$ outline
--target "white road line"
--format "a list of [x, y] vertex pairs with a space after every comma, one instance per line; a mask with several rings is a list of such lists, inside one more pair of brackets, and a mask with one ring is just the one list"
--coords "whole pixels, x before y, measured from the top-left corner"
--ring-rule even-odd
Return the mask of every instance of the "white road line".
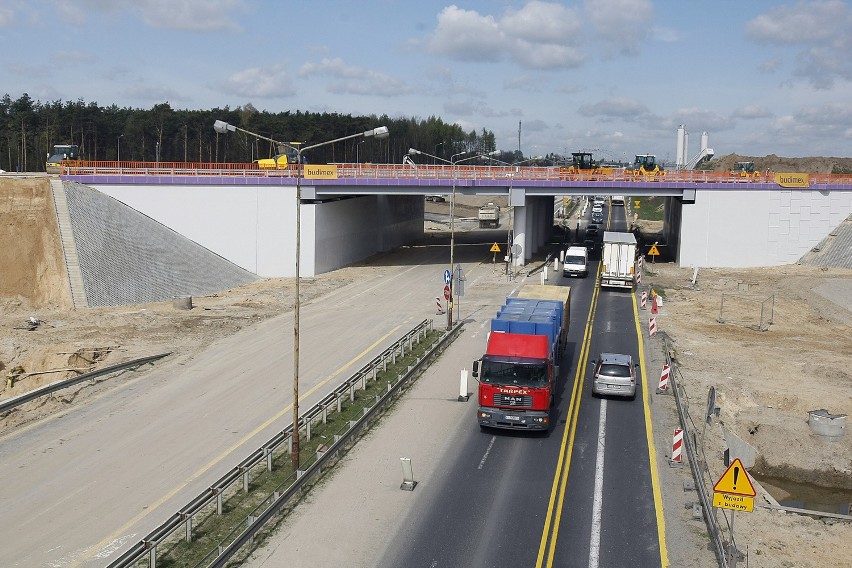
[[496, 440], [496, 436], [492, 436], [492, 438], [478, 466], [478, 470], [482, 470], [492, 448]]
[[598, 568], [601, 532], [602, 489], [603, 483], [604, 457], [606, 426], [606, 399], [601, 399], [599, 423], [598, 445], [596, 459], [595, 480], [593, 504], [593, 513], [591, 527], [591, 533], [589, 559], [589, 568]]

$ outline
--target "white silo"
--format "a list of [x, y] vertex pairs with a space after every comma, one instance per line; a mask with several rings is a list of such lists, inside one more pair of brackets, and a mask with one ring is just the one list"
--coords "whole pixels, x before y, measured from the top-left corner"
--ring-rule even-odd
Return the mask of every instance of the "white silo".
[[676, 164], [676, 168], [682, 168], [686, 161], [686, 155], [684, 145], [686, 134], [685, 126], [682, 123], [677, 130]]

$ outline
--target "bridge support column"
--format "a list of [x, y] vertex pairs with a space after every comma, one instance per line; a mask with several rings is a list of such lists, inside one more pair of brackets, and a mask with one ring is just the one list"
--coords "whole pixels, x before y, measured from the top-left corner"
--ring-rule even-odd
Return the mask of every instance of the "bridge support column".
[[525, 265], [525, 261], [527, 257], [527, 212], [528, 208], [525, 206], [518, 206], [513, 208], [514, 222], [514, 236], [513, 245], [518, 245], [521, 253], [513, 256], [513, 267], [521, 267]]

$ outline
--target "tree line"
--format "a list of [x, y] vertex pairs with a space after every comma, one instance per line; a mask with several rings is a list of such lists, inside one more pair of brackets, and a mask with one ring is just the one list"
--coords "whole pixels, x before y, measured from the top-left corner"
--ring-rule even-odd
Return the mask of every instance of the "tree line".
[[[336, 113], [316, 113], [297, 111], [270, 112], [257, 110], [251, 103], [232, 109], [228, 107], [205, 110], [176, 110], [167, 102], [154, 105], [151, 109], [120, 108], [115, 105], [103, 107], [94, 102], [76, 101], [39, 102], [25, 93], [15, 101], [7, 93], [0, 102], [0, 122], [3, 134], [0, 138], [0, 169], [25, 172], [44, 171], [46, 158], [56, 144], [78, 144], [80, 160], [109, 161], [246, 163], [280, 153], [275, 145], [240, 132], [219, 135], [213, 128], [214, 120], [221, 120], [248, 131], [282, 142], [301, 142], [309, 146], [387, 125], [391, 135], [387, 139], [357, 138], [313, 149], [307, 157], [313, 163], [357, 162], [400, 163], [411, 147], [446, 160], [461, 152], [487, 153], [496, 149], [495, 135], [487, 130], [465, 132], [458, 124], [447, 124], [439, 118], [391, 118], [385, 115], [355, 116]], [[502, 152], [497, 158], [510, 163], [523, 159], [521, 152]], [[442, 163], [428, 156], [415, 156], [416, 163]]]

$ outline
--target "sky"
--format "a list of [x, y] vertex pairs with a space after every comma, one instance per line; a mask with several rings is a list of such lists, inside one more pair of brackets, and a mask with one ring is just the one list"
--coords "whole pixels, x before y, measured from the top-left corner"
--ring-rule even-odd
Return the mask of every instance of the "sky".
[[488, 0], [464, 2], [371, 0], [349, 1], [313, 0], [0, 0], [0, 93], [16, 99], [25, 93], [38, 102], [72, 101], [148, 109], [165, 101], [174, 109], [236, 108], [247, 105], [270, 112], [303, 111], [425, 119], [433, 116], [471, 131], [493, 131], [500, 151], [521, 150], [525, 156], [590, 151], [598, 158], [618, 160], [649, 152], [668, 162], [675, 160], [678, 125], [684, 125], [689, 135], [688, 157], [698, 154], [703, 131], [716, 154], [852, 157], [852, 3], [836, 0], [772, 1], [597, 0], [557, 1]]

